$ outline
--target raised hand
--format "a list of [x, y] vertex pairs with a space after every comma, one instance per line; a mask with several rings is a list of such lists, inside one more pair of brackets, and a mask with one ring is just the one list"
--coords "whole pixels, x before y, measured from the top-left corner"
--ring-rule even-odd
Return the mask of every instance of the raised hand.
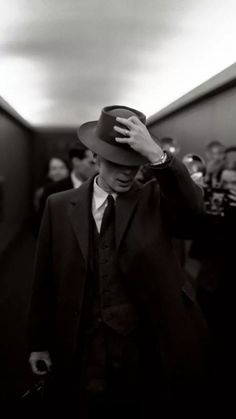
[[118, 117], [116, 119], [120, 124], [124, 125], [124, 128], [115, 125], [114, 130], [121, 134], [125, 135], [125, 137], [116, 137], [116, 142], [121, 143], [128, 144], [131, 148], [142, 155], [147, 158], [148, 161], [152, 163], [157, 162], [163, 158], [163, 151], [159, 145], [154, 141], [145, 125], [135, 116], [131, 116], [129, 119]]

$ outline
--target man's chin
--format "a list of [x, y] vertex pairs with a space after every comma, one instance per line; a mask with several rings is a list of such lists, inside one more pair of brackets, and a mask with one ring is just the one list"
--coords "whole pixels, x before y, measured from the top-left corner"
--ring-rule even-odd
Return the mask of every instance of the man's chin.
[[120, 183], [117, 185], [116, 186], [116, 191], [117, 193], [128, 192], [131, 188], [132, 184], [131, 182], [129, 183]]

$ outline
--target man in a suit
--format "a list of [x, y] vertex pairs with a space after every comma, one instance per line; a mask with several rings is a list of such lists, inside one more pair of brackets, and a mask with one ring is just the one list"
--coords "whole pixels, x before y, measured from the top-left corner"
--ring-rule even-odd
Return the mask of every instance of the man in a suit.
[[45, 189], [42, 197], [41, 208], [43, 211], [47, 199], [51, 194], [63, 191], [81, 186], [83, 182], [95, 174], [96, 170], [96, 162], [94, 156], [92, 152], [86, 148], [82, 146], [74, 146], [69, 149], [69, 159], [71, 163], [72, 170], [68, 177], [56, 182], [50, 183]]
[[[41, 368], [52, 371], [56, 390], [55, 405], [61, 402], [80, 411], [81, 417], [93, 418], [98, 416], [118, 418], [121, 414], [133, 417], [150, 417], [153, 407], [157, 413], [172, 406], [174, 410], [188, 413], [193, 399], [200, 404], [208, 337], [205, 322], [195, 301], [193, 293], [173, 249], [172, 240], [173, 235], [187, 232], [203, 209], [201, 190], [191, 179], [184, 165], [174, 157], [164, 152], [151, 136], [145, 125], [145, 115], [138, 111], [127, 107], [111, 106], [103, 109], [99, 120], [83, 124], [78, 131], [80, 141], [98, 155], [99, 174], [87, 181], [78, 189], [61, 193], [49, 197], [44, 214], [38, 243], [30, 318], [30, 363], [34, 374], [46, 374]], [[154, 177], [150, 182], [139, 184], [134, 179], [141, 164], [149, 164]]]
[[39, 207], [36, 218], [35, 226], [36, 234], [38, 234], [43, 213], [46, 203], [48, 197], [53, 194], [71, 189], [80, 187], [84, 181], [85, 181], [96, 173], [97, 173], [96, 160], [92, 152], [86, 148], [81, 145], [75, 145], [70, 147], [69, 152], [69, 158], [72, 169], [68, 176], [61, 180], [54, 182], [49, 183], [44, 189], [39, 203]]

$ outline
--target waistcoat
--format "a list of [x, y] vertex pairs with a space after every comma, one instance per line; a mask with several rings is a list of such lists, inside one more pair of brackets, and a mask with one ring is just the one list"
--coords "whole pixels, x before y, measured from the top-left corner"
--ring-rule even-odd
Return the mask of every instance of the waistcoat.
[[91, 303], [91, 312], [92, 316], [91, 321], [94, 325], [98, 320], [103, 322], [117, 333], [125, 336], [132, 332], [137, 327], [138, 317], [136, 311], [130, 299], [122, 279], [117, 260], [117, 253], [115, 245], [114, 224], [114, 218], [102, 234], [98, 233], [94, 219], [92, 217], [90, 240], [90, 280], [93, 289]]

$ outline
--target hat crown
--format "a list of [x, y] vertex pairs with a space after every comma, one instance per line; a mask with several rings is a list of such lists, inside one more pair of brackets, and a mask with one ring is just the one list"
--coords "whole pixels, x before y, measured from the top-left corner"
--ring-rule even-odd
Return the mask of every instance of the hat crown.
[[130, 118], [128, 117], [134, 116], [138, 117], [145, 125], [146, 121], [146, 118], [144, 114], [134, 109], [122, 106], [109, 106], [104, 108], [103, 108], [98, 122], [96, 130], [98, 137], [104, 141], [111, 142], [116, 146], [118, 145], [115, 141], [115, 137], [120, 136], [122, 137], [122, 134], [118, 134], [114, 129], [114, 125], [118, 126], [125, 129], [124, 125], [120, 124], [116, 120], [117, 117]]
[[117, 117], [128, 118], [132, 116], [137, 116], [137, 114], [129, 109], [123, 108], [115, 108], [108, 111], [111, 116]]

